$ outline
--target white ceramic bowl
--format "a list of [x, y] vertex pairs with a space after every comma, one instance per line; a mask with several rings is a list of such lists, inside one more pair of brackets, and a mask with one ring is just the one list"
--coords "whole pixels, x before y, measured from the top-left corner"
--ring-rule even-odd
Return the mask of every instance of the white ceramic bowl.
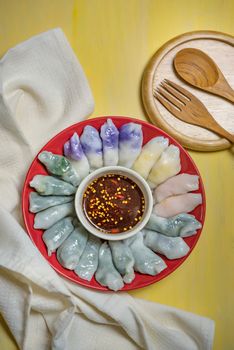
[[[86, 177], [80, 184], [77, 190], [75, 198], [75, 209], [79, 220], [82, 224], [90, 233], [103, 239], [110, 240], [120, 240], [128, 238], [132, 236], [142, 229], [147, 223], [152, 212], [153, 202], [152, 194], [149, 186], [147, 183], [139, 174], [132, 170], [124, 167], [118, 166], [110, 166], [108, 167], [103, 167], [93, 172]], [[98, 229], [90, 223], [85, 214], [83, 208], [83, 195], [87, 187], [93, 180], [105, 175], [108, 174], [113, 174], [126, 176], [137, 184], [141, 190], [143, 194], [145, 201], [145, 209], [141, 220], [130, 230], [115, 234], [109, 234], [102, 231]]]

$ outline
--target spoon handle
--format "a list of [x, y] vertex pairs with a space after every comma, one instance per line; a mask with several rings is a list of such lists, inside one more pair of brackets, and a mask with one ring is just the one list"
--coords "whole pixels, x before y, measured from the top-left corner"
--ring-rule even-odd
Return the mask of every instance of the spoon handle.
[[234, 91], [227, 81], [224, 76], [223, 77], [221, 71], [220, 73], [220, 78], [214, 86], [208, 88], [208, 91], [212, 92], [217, 95], [223, 97], [229, 101], [233, 103], [234, 103]]
[[234, 103], [234, 91], [232, 89], [228, 90], [222, 91], [222, 96], [231, 102]]

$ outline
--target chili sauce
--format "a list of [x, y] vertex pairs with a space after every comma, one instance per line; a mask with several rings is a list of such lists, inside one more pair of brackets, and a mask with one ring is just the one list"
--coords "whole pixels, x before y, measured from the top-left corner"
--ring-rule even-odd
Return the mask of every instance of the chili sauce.
[[116, 234], [118, 233], [127, 231], [133, 228], [141, 219], [143, 215], [145, 207], [145, 202], [143, 194], [141, 190], [137, 184], [126, 176], [115, 174], [107, 174], [92, 181], [87, 187], [83, 195], [83, 209], [86, 216], [90, 223], [103, 232]]

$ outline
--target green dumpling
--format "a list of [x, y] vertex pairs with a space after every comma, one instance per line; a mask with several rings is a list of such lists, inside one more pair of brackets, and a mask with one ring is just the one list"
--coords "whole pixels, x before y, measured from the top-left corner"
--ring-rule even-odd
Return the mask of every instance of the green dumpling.
[[190, 236], [196, 234], [196, 230], [201, 228], [202, 226], [200, 222], [192, 215], [186, 213], [182, 213], [172, 217], [166, 218], [160, 217], [152, 213], [148, 222], [146, 226], [146, 228], [168, 236], [174, 237], [178, 236], [185, 237]]
[[45, 196], [52, 195], [61, 196], [59, 195], [69, 196], [75, 193], [76, 191], [76, 187], [66, 182], [56, 178], [52, 176], [40, 175], [35, 175], [33, 179], [30, 182], [30, 187], [33, 187], [40, 195]]
[[36, 214], [34, 218], [34, 228], [37, 229], [47, 229], [63, 218], [67, 216], [75, 214], [74, 213], [74, 203], [70, 202], [51, 207], [37, 213]]
[[60, 177], [65, 181], [70, 183], [74, 186], [78, 186], [80, 182], [80, 178], [77, 173], [75, 169], [72, 166], [69, 160], [65, 157], [60, 155], [54, 154], [52, 152], [44, 151], [38, 155], [38, 159], [45, 165], [49, 173]]
[[44, 232], [42, 238], [47, 247], [48, 255], [50, 257], [52, 253], [56, 251], [56, 250], [65, 240], [72, 232], [74, 229], [74, 227], [72, 223], [73, 219], [72, 217], [67, 217], [63, 219], [62, 219], [56, 223]]
[[62, 244], [58, 249], [57, 252], [57, 258], [61, 265], [66, 268], [70, 270], [74, 270], [76, 267], [85, 248], [88, 238], [88, 231], [79, 223], [78, 223], [74, 225], [74, 219], [73, 224], [75, 227], [74, 231], [70, 234], [70, 235]]
[[97, 270], [95, 274], [95, 278], [102, 286], [106, 286], [110, 289], [116, 291], [122, 289], [124, 286], [124, 284], [121, 276], [115, 267], [113, 263], [111, 251], [109, 246], [107, 242], [104, 242], [101, 246], [99, 250], [99, 255], [98, 266]]
[[48, 208], [58, 205], [70, 202], [74, 200], [74, 197], [72, 196], [42, 196], [35, 192], [31, 192], [29, 198], [29, 208], [30, 212], [35, 213], [39, 212]]
[[167, 266], [163, 259], [159, 256], [156, 254], [150, 249], [144, 245], [143, 236], [142, 232], [140, 230], [137, 234], [125, 240], [126, 244], [130, 247], [132, 254], [134, 258], [134, 270], [139, 272], [143, 274], [147, 274], [153, 276], [157, 275], [158, 274], [164, 270]]

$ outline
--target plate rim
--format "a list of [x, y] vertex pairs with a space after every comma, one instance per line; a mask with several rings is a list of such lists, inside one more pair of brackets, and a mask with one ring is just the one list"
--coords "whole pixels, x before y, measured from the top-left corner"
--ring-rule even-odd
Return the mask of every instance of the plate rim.
[[[26, 231], [32, 242], [36, 247], [42, 256], [59, 275], [61, 275], [72, 282], [85, 287], [98, 290], [104, 292], [114, 292], [106, 287], [104, 287], [98, 284], [97, 286], [89, 285], [88, 281], [80, 279], [79, 281], [72, 278], [61, 271], [55, 266], [44, 256], [39, 248], [36, 244], [30, 231], [29, 225], [26, 216], [28, 211], [28, 201], [24, 200], [25, 192], [27, 192], [27, 187], [30, 180], [29, 178], [31, 170], [36, 162], [39, 154], [45, 148], [58, 137], [63, 134], [70, 129], [74, 128], [78, 125], [87, 125], [88, 122], [94, 122], [97, 120], [105, 122], [108, 118], [115, 119], [119, 119], [126, 120], [126, 122], [134, 122], [139, 123], [144, 126], [150, 127], [172, 140], [179, 148], [183, 150], [195, 169], [197, 174], [199, 175], [200, 183], [200, 193], [202, 193], [203, 200], [202, 207], [202, 227], [198, 231], [195, 237], [195, 241], [188, 254], [184, 257], [177, 259], [179, 260], [178, 264], [170, 268], [171, 269], [158, 279], [157, 280], [157, 276], [161, 274], [152, 277], [156, 279], [148, 282], [143, 282], [143, 285], [130, 287], [132, 284], [125, 284], [123, 289], [122, 289], [117, 292], [124, 292], [143, 288], [155, 283], [159, 282], [169, 275], [181, 266], [185, 260], [189, 257], [191, 253], [197, 244], [204, 227], [206, 215], [206, 197], [204, 185], [200, 172], [194, 161], [186, 149], [172, 136], [163, 130], [153, 124], [143, 120], [128, 116], [116, 115], [102, 115], [96, 117], [84, 120], [80, 122], [75, 123], [62, 130], [50, 139], [47, 143], [43, 145], [39, 151], [35, 156], [29, 167], [25, 177], [24, 183], [21, 194], [21, 210]], [[144, 276], [146, 274], [141, 274]]]

